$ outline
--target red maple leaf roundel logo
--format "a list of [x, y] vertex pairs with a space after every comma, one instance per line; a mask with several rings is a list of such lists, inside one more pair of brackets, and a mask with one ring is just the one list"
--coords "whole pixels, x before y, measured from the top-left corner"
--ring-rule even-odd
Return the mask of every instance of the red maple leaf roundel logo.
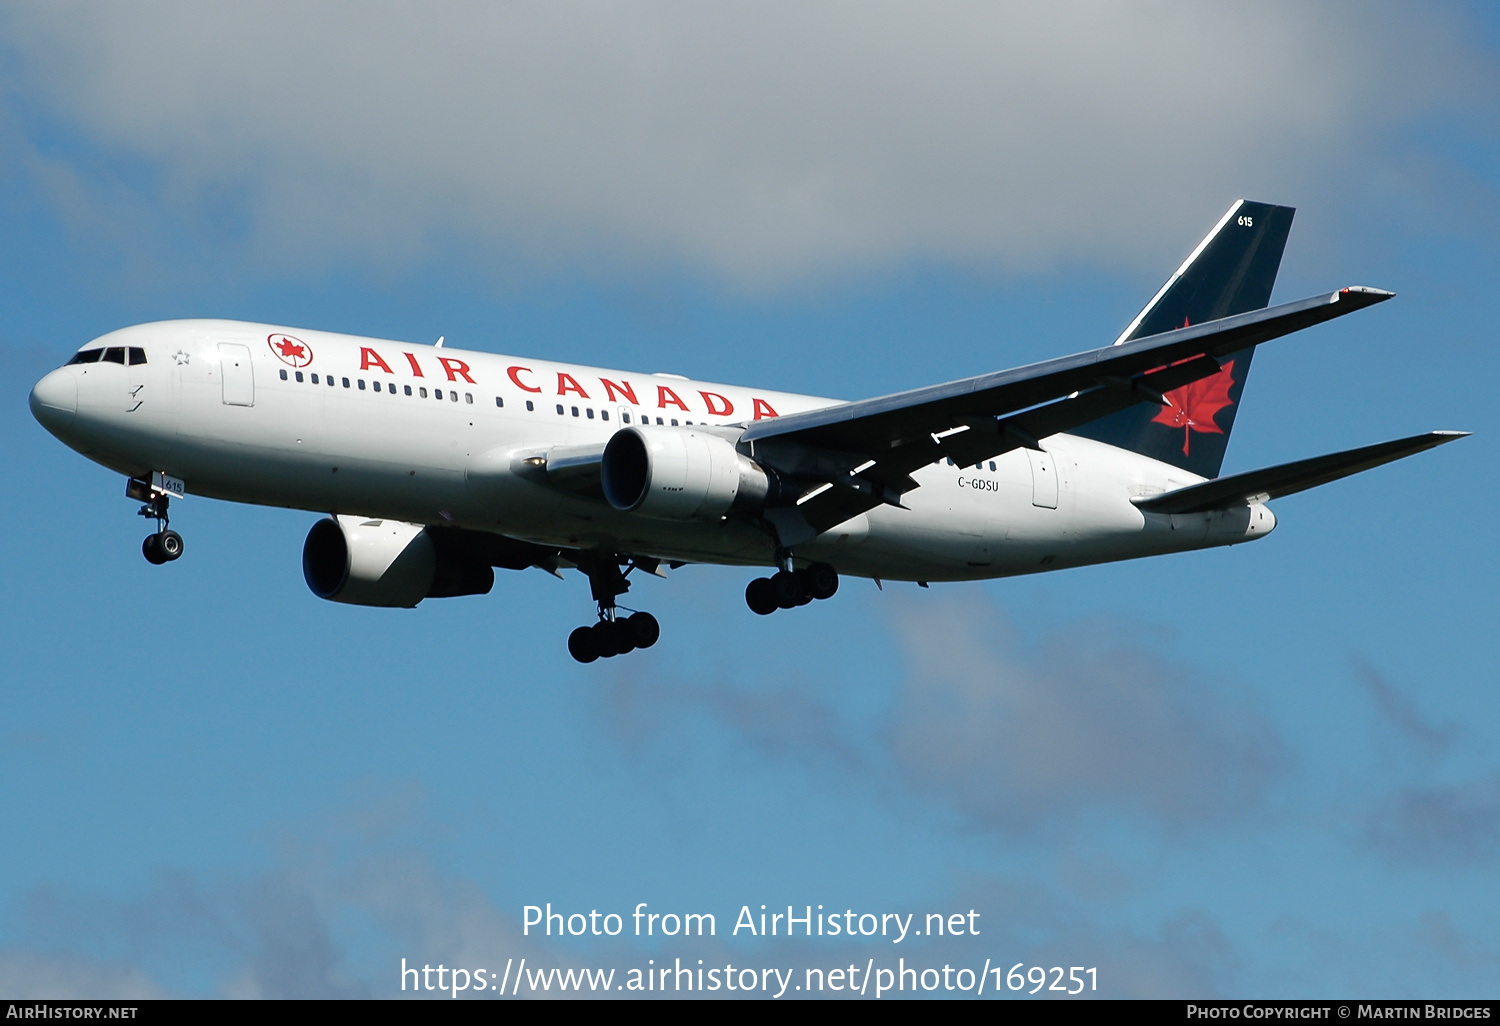
[[1228, 392], [1233, 384], [1232, 370], [1235, 362], [1231, 360], [1225, 364], [1219, 372], [1165, 393], [1169, 405], [1162, 407], [1152, 419], [1153, 423], [1161, 423], [1184, 430], [1183, 454], [1188, 456], [1192, 431], [1217, 434], [1224, 433], [1214, 420], [1218, 411], [1233, 404]]
[[268, 344], [275, 355], [285, 363], [295, 368], [304, 368], [312, 362], [313, 356], [310, 346], [300, 340], [286, 334], [273, 334], [268, 337]]

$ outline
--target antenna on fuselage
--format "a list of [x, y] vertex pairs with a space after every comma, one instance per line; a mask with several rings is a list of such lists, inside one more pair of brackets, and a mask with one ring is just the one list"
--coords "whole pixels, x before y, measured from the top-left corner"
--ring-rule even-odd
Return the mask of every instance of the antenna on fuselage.
[[436, 348], [441, 348], [443, 345], [445, 336], [440, 336], [433, 346]]

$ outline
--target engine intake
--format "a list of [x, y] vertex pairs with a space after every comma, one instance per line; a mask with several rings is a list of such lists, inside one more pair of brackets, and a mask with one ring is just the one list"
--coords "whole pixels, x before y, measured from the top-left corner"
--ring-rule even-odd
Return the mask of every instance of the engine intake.
[[425, 598], [489, 593], [495, 581], [493, 567], [448, 553], [422, 526], [397, 521], [341, 516], [316, 522], [304, 543], [303, 562], [304, 577], [311, 591], [320, 598], [351, 604], [387, 607], [413, 607]]
[[607, 501], [616, 509], [658, 518], [677, 519], [719, 516], [733, 509], [755, 510], [763, 507], [781, 491], [778, 476], [736, 451], [732, 443], [721, 436], [688, 428], [641, 426], [627, 427], [615, 433], [605, 447], [601, 465], [601, 485]]

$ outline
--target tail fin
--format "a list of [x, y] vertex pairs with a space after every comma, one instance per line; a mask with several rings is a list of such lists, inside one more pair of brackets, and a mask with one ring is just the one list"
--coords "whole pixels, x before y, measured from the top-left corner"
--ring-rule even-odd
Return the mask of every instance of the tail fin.
[[[1294, 208], [1240, 200], [1236, 202], [1122, 333], [1114, 344], [1267, 307], [1294, 215]], [[1210, 479], [1218, 476], [1254, 350], [1249, 348], [1222, 359], [1222, 372], [1166, 394], [1171, 406], [1138, 405], [1075, 429], [1073, 433], [1146, 455]]]

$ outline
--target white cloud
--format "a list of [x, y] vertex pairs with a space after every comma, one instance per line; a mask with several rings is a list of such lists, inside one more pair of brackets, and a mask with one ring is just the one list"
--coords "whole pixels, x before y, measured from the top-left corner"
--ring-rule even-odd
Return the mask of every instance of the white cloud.
[[1106, 624], [1076, 623], [1027, 644], [1013, 625], [989, 604], [949, 602], [908, 610], [898, 623], [906, 643], [909, 671], [890, 737], [893, 755], [913, 785], [947, 799], [983, 827], [1010, 831], [1087, 810], [1108, 810], [1165, 824], [1222, 823], [1242, 818], [1260, 806], [1270, 785], [1288, 767], [1289, 753], [1271, 724], [1242, 701], [1235, 701], [1202, 670], [1162, 658]]
[[1293, 753], [1241, 684], [1215, 680], [1211, 671], [1162, 655], [1137, 639], [1148, 628], [1130, 623], [1076, 621], [1027, 639], [1004, 609], [975, 594], [965, 600], [936, 598], [897, 607], [890, 618], [905, 666], [883, 729], [863, 730], [849, 725], [810, 682], [745, 688], [718, 681], [622, 677], [603, 689], [608, 727], [635, 752], [674, 750], [662, 735], [692, 735], [692, 717], [703, 715], [730, 728], [753, 752], [847, 775], [846, 781], [893, 796], [920, 796], [924, 811], [934, 800], [959, 812], [964, 828], [994, 831], [1001, 836], [1066, 825], [1102, 811], [1151, 829], [1225, 825], [1260, 813], [1271, 787], [1293, 767]]
[[1388, 856], [1420, 865], [1448, 867], [1492, 866], [1500, 849], [1500, 774], [1453, 784], [1403, 787], [1384, 797], [1366, 821], [1366, 835], [1372, 847]]
[[117, 1000], [154, 999], [169, 996], [140, 969], [131, 965], [103, 963], [89, 957], [69, 952], [44, 952], [14, 949], [0, 949], [0, 992], [13, 1000], [42, 999], [63, 1000], [108, 997]]
[[1330, 177], [1342, 192], [1400, 174], [1379, 148], [1394, 127], [1475, 85], [1452, 31], [1427, 7], [1399, 17], [1369, 5], [1138, 3], [896, 5], [875, 3], [637, 4], [51, 4], [9, 8], [0, 28], [23, 69], [11, 92], [62, 116], [110, 151], [145, 160], [160, 176], [158, 201], [194, 215], [267, 260], [309, 266], [376, 253], [397, 267], [440, 238], [467, 238], [525, 266], [692, 268], [742, 287], [761, 288], [921, 260], [1030, 269], [1072, 259], [1157, 268], [1238, 195], [1296, 203]]

